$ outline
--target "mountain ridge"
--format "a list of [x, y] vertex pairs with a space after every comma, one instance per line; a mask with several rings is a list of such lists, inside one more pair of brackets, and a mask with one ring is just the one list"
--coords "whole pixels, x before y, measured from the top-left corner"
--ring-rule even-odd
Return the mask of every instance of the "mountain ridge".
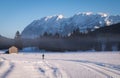
[[119, 15], [115, 16], [113, 15], [109, 15], [105, 13], [99, 13], [95, 14], [91, 12], [84, 12], [82, 13], [78, 13], [72, 16], [67, 18], [60, 14], [61, 15], [57, 15], [44, 17], [38, 20], [35, 20], [31, 23], [23, 30], [22, 34], [22, 38], [35, 38], [44, 34], [45, 32], [50, 33], [54, 35], [55, 33], [59, 33], [59, 34], [64, 36], [67, 35], [73, 31], [74, 29], [79, 28], [80, 28], [80, 32], [82, 32], [87, 33], [89, 28], [91, 30], [95, 31], [94, 30], [99, 28], [102, 27], [107, 26], [118, 23], [120, 22], [120, 17]]

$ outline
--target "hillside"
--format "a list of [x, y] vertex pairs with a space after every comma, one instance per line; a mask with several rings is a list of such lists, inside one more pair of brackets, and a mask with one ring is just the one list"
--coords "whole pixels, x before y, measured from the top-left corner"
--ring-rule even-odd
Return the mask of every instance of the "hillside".
[[7, 38], [0, 35], [0, 49], [7, 49], [13, 45], [14, 44], [14, 40], [12, 39]]
[[71, 32], [77, 28], [78, 28], [81, 30], [79, 31], [85, 33], [89, 31], [87, 30], [94, 30], [102, 27], [107, 26], [118, 23], [120, 22], [120, 16], [118, 15], [119, 16], [104, 14], [106, 13], [99, 13], [95, 14], [90, 12], [85, 12], [87, 13], [78, 13], [70, 17], [66, 18], [66, 17], [62, 15], [48, 16], [42, 18], [38, 20], [35, 20], [27, 26], [25, 28], [22, 33], [22, 37], [25, 38], [34, 38], [44, 35], [45, 31], [46, 32], [50, 34], [55, 35], [57, 33], [58, 33], [63, 36], [65, 36], [71, 33], [73, 33]]

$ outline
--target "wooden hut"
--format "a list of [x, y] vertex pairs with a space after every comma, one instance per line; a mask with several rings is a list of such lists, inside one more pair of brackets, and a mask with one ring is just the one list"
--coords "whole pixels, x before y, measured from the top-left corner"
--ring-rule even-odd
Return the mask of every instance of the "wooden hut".
[[14, 46], [13, 46], [9, 48], [9, 54], [14, 53], [18, 53], [18, 48]]

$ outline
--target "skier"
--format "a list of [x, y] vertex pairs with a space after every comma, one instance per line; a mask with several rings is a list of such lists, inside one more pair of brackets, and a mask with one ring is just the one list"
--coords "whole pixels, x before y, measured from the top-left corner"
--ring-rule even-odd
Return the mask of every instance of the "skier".
[[46, 55], [42, 54], [42, 58], [44, 61], [44, 56]]

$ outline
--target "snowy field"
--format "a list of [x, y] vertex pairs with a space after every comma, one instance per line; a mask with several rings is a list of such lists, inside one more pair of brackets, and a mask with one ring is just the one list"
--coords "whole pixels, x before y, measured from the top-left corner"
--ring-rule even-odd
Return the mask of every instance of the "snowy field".
[[71, 53], [67, 52], [69, 53], [45, 53], [45, 58], [43, 61], [41, 57], [42, 53], [28, 53], [10, 54], [0, 54], [0, 78], [120, 78], [120, 52], [83, 52]]

